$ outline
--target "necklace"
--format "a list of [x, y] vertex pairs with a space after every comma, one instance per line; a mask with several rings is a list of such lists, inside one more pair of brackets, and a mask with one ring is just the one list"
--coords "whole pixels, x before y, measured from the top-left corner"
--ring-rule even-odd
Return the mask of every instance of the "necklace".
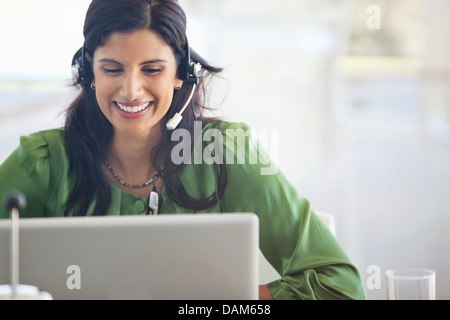
[[125, 186], [129, 188], [140, 188], [145, 187], [153, 183], [153, 190], [150, 192], [149, 199], [148, 203], [147, 214], [153, 215], [157, 215], [159, 210], [159, 197], [154, 183], [160, 176], [159, 172], [155, 175], [148, 181], [142, 184], [136, 185], [132, 185], [127, 183], [119, 177], [115, 171], [113, 170], [105, 158], [104, 163], [107, 168], [112, 174], [118, 182]]
[[104, 163], [107, 168], [112, 174], [117, 181], [123, 185], [129, 188], [142, 188], [147, 186], [153, 183], [159, 178], [160, 174], [158, 173], [151, 178], [151, 179], [144, 183], [137, 185], [128, 184], [118, 176], [116, 172], [113, 170], [105, 158]]

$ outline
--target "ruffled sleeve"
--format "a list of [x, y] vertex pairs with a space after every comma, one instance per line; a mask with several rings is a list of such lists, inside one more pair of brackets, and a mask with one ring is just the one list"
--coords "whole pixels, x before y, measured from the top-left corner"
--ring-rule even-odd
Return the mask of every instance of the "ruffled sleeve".
[[[49, 211], [53, 205], [51, 199], [55, 200], [55, 195], [59, 200], [63, 201], [59, 195], [61, 190], [66, 189], [58, 184], [63, 176], [67, 180], [67, 172], [61, 176], [61, 172], [67, 167], [67, 161], [62, 140], [62, 131], [57, 129], [36, 133], [25, 137], [21, 137], [19, 146], [0, 166], [0, 197], [3, 198], [9, 191], [14, 190], [20, 191], [25, 195], [27, 202], [26, 208], [20, 212], [21, 217], [40, 217], [47, 216]], [[9, 218], [9, 212], [2, 206], [0, 209], [0, 218]], [[57, 187], [52, 189], [52, 185]]]

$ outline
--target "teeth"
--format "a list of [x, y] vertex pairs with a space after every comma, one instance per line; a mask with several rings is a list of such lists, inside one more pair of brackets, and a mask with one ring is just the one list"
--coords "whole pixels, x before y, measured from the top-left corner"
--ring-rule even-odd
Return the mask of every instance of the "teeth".
[[134, 113], [139, 112], [145, 109], [150, 103], [151, 102], [147, 102], [139, 106], [131, 107], [126, 106], [121, 104], [117, 102], [117, 104], [121, 110], [126, 111], [124, 112]]

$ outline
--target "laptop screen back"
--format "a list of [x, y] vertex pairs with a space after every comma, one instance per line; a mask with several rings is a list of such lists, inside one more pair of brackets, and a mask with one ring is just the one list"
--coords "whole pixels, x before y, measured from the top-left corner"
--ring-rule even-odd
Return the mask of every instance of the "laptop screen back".
[[[257, 216], [249, 213], [227, 214], [197, 214], [141, 216], [20, 219], [20, 264], [19, 283], [36, 286], [41, 290], [49, 292], [55, 299], [243, 299], [258, 299], [258, 278], [259, 228]], [[10, 284], [10, 220], [2, 220], [0, 224], [0, 284]]]

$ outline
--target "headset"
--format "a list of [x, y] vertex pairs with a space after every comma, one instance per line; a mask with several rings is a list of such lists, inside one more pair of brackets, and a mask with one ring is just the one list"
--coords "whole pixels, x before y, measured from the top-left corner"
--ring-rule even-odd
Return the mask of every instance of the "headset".
[[186, 43], [186, 56], [184, 60], [180, 65], [180, 70], [179, 75], [180, 79], [184, 79], [185, 84], [191, 84], [192, 88], [189, 96], [182, 108], [166, 123], [166, 128], [171, 131], [175, 129], [178, 125], [182, 119], [181, 115], [184, 111], [191, 100], [202, 75], [202, 66], [200, 63], [191, 61], [190, 52], [190, 48], [188, 43]]
[[[202, 66], [200, 63], [191, 61], [190, 48], [188, 41], [186, 41], [186, 57], [181, 61], [179, 69], [179, 78], [187, 84], [192, 85], [192, 88], [189, 97], [183, 106], [166, 124], [166, 128], [169, 130], [174, 130], [182, 120], [182, 114], [191, 100], [202, 75]], [[75, 84], [89, 85], [87, 82], [87, 78], [86, 74], [88, 70], [85, 70], [85, 45], [83, 45], [75, 54], [72, 60], [72, 75]]]
[[85, 79], [84, 65], [85, 53], [85, 48], [84, 43], [83, 45], [75, 54], [72, 60], [72, 66], [71, 68], [73, 80], [75, 84], [85, 84], [86, 80]]

